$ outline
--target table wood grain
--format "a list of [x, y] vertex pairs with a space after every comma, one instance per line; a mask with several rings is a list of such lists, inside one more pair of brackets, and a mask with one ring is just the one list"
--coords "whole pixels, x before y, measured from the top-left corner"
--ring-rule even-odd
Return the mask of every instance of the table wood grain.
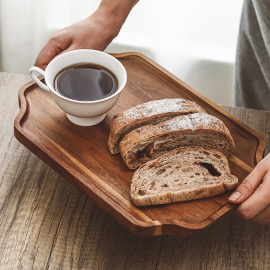
[[[13, 133], [13, 121], [18, 112], [18, 91], [21, 86], [30, 80], [28, 76], [6, 73], [0, 73], [0, 180], [0, 269], [270, 269], [270, 226], [265, 226], [244, 220], [232, 212], [206, 230], [187, 238], [183, 238], [172, 236], [162, 236], [143, 238], [132, 234], [117, 223], [114, 219], [35, 156], [15, 139]], [[223, 106], [228, 111], [261, 134], [266, 140], [266, 154], [270, 149], [270, 112]]]

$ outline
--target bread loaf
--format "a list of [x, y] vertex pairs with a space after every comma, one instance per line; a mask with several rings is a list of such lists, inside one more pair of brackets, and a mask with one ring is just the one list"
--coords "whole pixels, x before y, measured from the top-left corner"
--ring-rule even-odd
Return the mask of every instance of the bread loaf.
[[173, 150], [162, 156], [143, 165], [134, 173], [131, 184], [131, 198], [134, 204], [138, 206], [162, 204], [192, 200], [217, 195], [223, 193], [236, 187], [238, 180], [236, 176], [231, 175], [229, 166], [226, 157], [221, 153], [215, 150], [196, 146], [194, 147], [184, 147]]
[[203, 113], [197, 113], [181, 116], [179, 116], [155, 125], [147, 125], [136, 129], [127, 134], [122, 140], [120, 144], [120, 152], [124, 161], [130, 169], [135, 169], [144, 163], [148, 161], [156, 158], [175, 148], [183, 146], [203, 146], [218, 150], [227, 156], [234, 150], [235, 145], [229, 131], [223, 122], [214, 116]]
[[205, 112], [204, 109], [194, 102], [180, 98], [173, 99], [168, 99], [156, 100], [145, 103], [142, 104], [117, 114], [111, 122], [110, 127], [110, 133], [108, 141], [109, 150], [113, 154], [119, 153], [119, 144], [123, 137], [132, 130], [147, 124], [156, 124], [162, 121], [170, 119], [176, 116], [192, 113]]

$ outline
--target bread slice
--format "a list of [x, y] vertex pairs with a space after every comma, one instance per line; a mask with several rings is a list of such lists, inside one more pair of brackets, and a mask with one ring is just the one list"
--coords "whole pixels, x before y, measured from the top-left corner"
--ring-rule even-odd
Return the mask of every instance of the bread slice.
[[185, 146], [203, 146], [218, 150], [227, 156], [233, 151], [235, 147], [234, 142], [229, 131], [223, 122], [215, 116], [203, 113], [196, 113], [173, 118], [155, 125], [147, 125], [134, 130], [127, 134], [122, 140], [120, 144], [120, 152], [124, 161], [130, 169], [135, 169], [144, 163], [160, 156], [175, 148]]
[[170, 119], [176, 116], [192, 113], [204, 112], [206, 111], [194, 102], [180, 98], [176, 98], [174, 99], [168, 99], [156, 100], [144, 103], [115, 115], [110, 125], [110, 133], [108, 141], [109, 150], [113, 154], [119, 153], [119, 144], [123, 137], [132, 130], [147, 124], [156, 124], [162, 121]]
[[131, 184], [131, 198], [134, 204], [138, 206], [164, 204], [191, 200], [218, 195], [236, 187], [238, 180], [236, 176], [231, 175], [229, 166], [226, 157], [221, 153], [213, 149], [195, 146], [196, 147], [184, 147], [173, 150], [155, 160], [150, 161], [143, 165], [134, 173]]

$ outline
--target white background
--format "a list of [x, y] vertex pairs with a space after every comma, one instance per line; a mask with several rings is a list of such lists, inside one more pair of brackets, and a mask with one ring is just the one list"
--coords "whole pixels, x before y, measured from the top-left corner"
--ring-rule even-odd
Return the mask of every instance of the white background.
[[[108, 52], [138, 51], [145, 54], [200, 92], [219, 104], [233, 105], [233, 73], [239, 24], [243, 0], [192, 0], [188, 1], [182, 0], [140, 0], [132, 11], [118, 36], [107, 49]], [[98, 7], [100, 0], [26, 0], [22, 1], [16, 0], [0, 0], [0, 67], [2, 71], [27, 74], [41, 48], [54, 32], [88, 16]]]

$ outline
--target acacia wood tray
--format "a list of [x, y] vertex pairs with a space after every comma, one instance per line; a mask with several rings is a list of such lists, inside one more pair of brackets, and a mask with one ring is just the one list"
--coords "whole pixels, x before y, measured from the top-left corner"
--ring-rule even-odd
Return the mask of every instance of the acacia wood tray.
[[223, 109], [193, 89], [173, 75], [145, 56], [138, 53], [113, 54], [126, 68], [128, 76], [127, 84], [117, 104], [108, 114], [103, 122], [93, 127], [80, 127], [69, 122], [64, 112], [60, 110], [53, 100], [49, 92], [42, 90], [32, 81], [23, 86], [19, 92], [19, 98], [20, 110], [14, 122], [14, 133], [18, 140], [61, 175], [86, 194], [101, 207], [111, 214], [117, 221], [133, 233], [143, 236], [149, 236], [167, 234], [176, 235], [184, 237], [204, 229], [216, 221], [235, 206], [227, 202], [230, 192], [213, 197], [191, 201], [158, 206], [137, 207], [132, 204], [129, 193], [130, 189], [130, 183], [133, 173], [126, 166], [119, 155], [110, 155], [107, 145], [107, 141], [109, 134], [109, 124], [113, 116], [119, 112], [141, 103], [156, 99], [180, 97], [194, 101], [203, 107], [207, 112], [220, 118], [227, 126], [231, 133], [236, 145], [235, 152], [228, 158], [232, 173], [242, 181], [262, 158], [265, 145], [264, 139], [260, 135]]

